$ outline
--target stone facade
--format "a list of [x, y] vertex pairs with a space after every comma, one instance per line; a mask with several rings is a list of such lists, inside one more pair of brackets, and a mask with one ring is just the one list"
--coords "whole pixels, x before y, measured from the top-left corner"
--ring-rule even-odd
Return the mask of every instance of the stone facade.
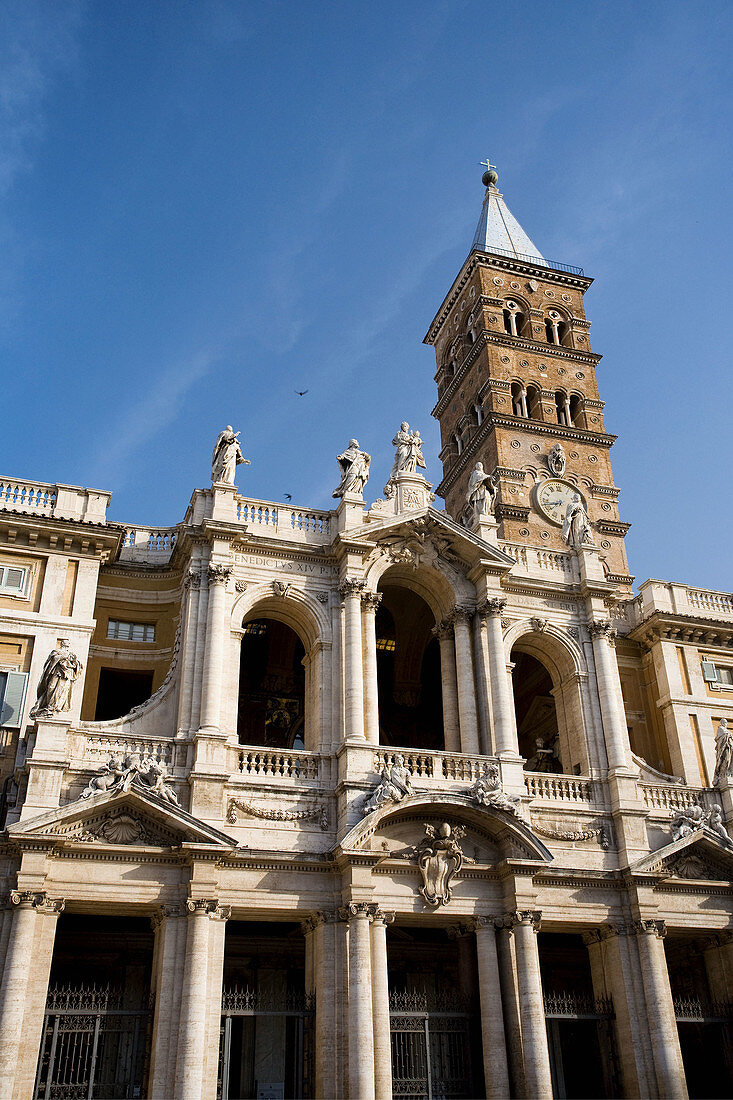
[[[2, 734], [0, 1096], [122, 1095], [188, 1099], [303, 1096], [387, 1100], [393, 1095], [491, 1097], [724, 1095], [731, 1083], [730, 1010], [733, 898], [732, 793], [722, 759], [726, 719], [733, 721], [733, 596], [653, 580], [632, 597], [613, 480], [582, 296], [591, 280], [543, 260], [473, 249], [429, 331], [437, 355], [445, 511], [416, 463], [395, 464], [386, 497], [370, 504], [346, 486], [330, 512], [250, 499], [225, 478], [194, 492], [182, 523], [166, 531], [107, 522], [105, 493], [8, 479], [0, 480], [0, 570], [0, 655]], [[592, 536], [579, 546], [562, 541], [562, 524], [538, 504], [538, 490], [552, 479], [584, 499]], [[69, 709], [31, 711], [42, 676], [62, 678], [69, 649], [83, 672], [63, 694]], [[466, 508], [467, 479], [477, 460], [493, 478], [494, 508], [478, 515]], [[559, 441], [566, 465], [548, 457]]]

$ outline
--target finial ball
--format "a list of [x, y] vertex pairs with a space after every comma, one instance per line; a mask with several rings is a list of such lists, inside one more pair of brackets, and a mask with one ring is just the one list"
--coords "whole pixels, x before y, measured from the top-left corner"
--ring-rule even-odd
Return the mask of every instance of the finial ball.
[[482, 178], [482, 183], [487, 187], [496, 185], [498, 178], [498, 174], [493, 168], [484, 172]]

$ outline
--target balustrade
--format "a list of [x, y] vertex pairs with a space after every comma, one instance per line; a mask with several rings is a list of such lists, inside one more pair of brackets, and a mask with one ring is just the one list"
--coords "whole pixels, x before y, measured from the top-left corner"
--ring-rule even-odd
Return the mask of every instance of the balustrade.
[[296, 541], [328, 541], [330, 534], [330, 512], [286, 507], [272, 502], [258, 501], [237, 496], [235, 501], [237, 520], [253, 527], [255, 534], [258, 528], [266, 528], [275, 532], [282, 537]]
[[525, 772], [525, 784], [528, 794], [533, 798], [542, 800], [581, 803], [591, 803], [595, 801], [592, 781], [586, 777], [561, 775], [546, 773]]
[[14, 480], [0, 480], [0, 509], [50, 515], [52, 515], [57, 498], [55, 485]]
[[236, 764], [235, 773], [265, 779], [288, 779], [319, 781], [320, 777], [320, 757], [316, 754], [306, 752], [265, 749], [237, 749], [236, 754]]
[[92, 763], [104, 764], [113, 756], [124, 757], [133, 754], [144, 756], [151, 756], [164, 765], [168, 771], [186, 769], [189, 745], [168, 739], [124, 734], [117, 735], [108, 733], [84, 733], [82, 735], [84, 740], [83, 759], [87, 766]]
[[709, 789], [674, 785], [646, 784], [640, 784], [646, 806], [652, 809], [658, 809], [671, 812], [676, 812], [694, 806], [709, 808], [714, 804], [718, 804], [718, 799], [716, 793]]
[[178, 535], [178, 529], [174, 527], [168, 528], [153, 528], [137, 526], [130, 526], [125, 528], [120, 555], [120, 561], [131, 561], [163, 563], [169, 560], [175, 546]]

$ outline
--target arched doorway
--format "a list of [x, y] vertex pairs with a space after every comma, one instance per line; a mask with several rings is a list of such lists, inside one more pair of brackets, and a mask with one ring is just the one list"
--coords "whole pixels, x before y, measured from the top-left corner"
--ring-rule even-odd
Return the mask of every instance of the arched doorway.
[[540, 660], [526, 652], [514, 650], [511, 659], [514, 666], [512, 676], [516, 722], [520, 755], [525, 758], [525, 770], [544, 772], [562, 772], [557, 711], [553, 694], [553, 684], [550, 674]]
[[305, 693], [304, 645], [297, 633], [285, 623], [260, 616], [244, 623], [241, 648], [237, 724], [238, 738], [241, 744], [266, 746], [274, 748], [304, 749]]
[[410, 588], [384, 580], [378, 588], [383, 598], [376, 614], [377, 671], [378, 683], [380, 744], [419, 749], [444, 749], [440, 655], [438, 640], [434, 635], [435, 617], [427, 602]]

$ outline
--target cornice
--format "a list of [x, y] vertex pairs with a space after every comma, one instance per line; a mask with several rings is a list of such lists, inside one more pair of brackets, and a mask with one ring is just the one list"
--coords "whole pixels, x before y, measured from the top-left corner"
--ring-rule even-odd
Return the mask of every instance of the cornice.
[[714, 648], [733, 648], [733, 623], [720, 623], [712, 617], [699, 618], [674, 612], [655, 610], [640, 624], [629, 631], [627, 637], [648, 648], [660, 640], [682, 642]]
[[447, 317], [465, 285], [473, 272], [478, 268], [483, 267], [515, 272], [535, 278], [541, 281], [578, 289], [583, 293], [593, 282], [592, 278], [558, 271], [554, 269], [514, 259], [481, 252], [474, 249], [469, 254], [460, 271], [434, 318], [423, 341], [427, 344], [434, 344]]

